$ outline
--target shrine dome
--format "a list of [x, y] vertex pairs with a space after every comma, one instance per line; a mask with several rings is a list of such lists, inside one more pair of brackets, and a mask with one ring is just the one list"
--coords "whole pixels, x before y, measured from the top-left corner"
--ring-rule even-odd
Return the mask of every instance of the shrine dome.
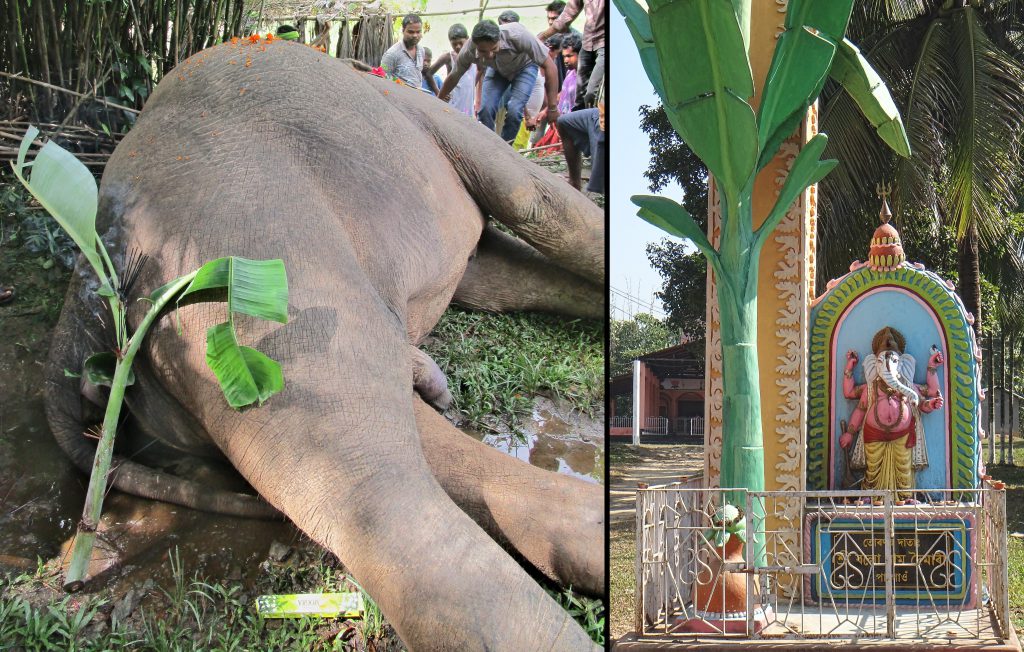
[[870, 243], [868, 262], [871, 269], [877, 271], [893, 271], [905, 262], [906, 258], [898, 231], [890, 224], [891, 214], [887, 203], [883, 198], [883, 205], [880, 213], [881, 225], [875, 230]]

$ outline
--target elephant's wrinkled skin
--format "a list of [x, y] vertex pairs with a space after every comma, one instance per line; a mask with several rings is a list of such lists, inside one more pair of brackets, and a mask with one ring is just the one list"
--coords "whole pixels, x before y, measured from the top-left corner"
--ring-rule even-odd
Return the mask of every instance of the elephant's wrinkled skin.
[[[490, 308], [583, 306], [582, 314], [602, 314], [603, 216], [592, 203], [551, 174], [523, 160], [493, 134], [426, 95], [368, 75], [301, 45], [281, 41], [262, 44], [224, 44], [198, 54], [165, 78], [108, 164], [101, 186], [99, 223], [125, 251], [136, 247], [150, 257], [130, 301], [216, 257], [283, 258], [290, 279], [290, 320], [287, 326], [240, 318], [240, 339], [282, 362], [287, 388], [262, 407], [238, 413], [228, 408], [205, 361], [205, 328], [223, 320], [223, 304], [198, 304], [180, 309], [181, 335], [169, 316], [151, 333], [128, 404], [144, 429], [180, 449], [225, 455], [264, 499], [341, 559], [413, 649], [495, 650], [588, 649], [593, 646], [583, 631], [496, 542], [515, 548], [526, 560], [556, 580], [594, 594], [603, 591], [603, 492], [600, 487], [538, 470], [484, 447], [458, 432], [413, 394], [414, 348], [453, 298]], [[90, 452], [82, 445], [80, 387], [62, 373], [95, 349], [98, 304], [76, 279], [68, 295], [49, 361], [48, 416], [59, 441], [80, 465], [88, 466]], [[224, 511], [266, 515], [266, 504], [237, 494], [210, 497], [200, 488], [121, 459], [115, 485], [147, 495]], [[484, 227], [484, 213], [505, 222], [565, 273], [522, 245], [510, 252], [507, 235], [490, 231], [466, 270]]]

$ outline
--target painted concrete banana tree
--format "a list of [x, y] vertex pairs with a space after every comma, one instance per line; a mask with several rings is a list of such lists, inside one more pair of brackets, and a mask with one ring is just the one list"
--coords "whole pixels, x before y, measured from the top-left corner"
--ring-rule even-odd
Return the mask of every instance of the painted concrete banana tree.
[[680, 204], [661, 196], [633, 196], [640, 217], [670, 234], [691, 240], [709, 261], [716, 278], [719, 301], [723, 363], [723, 443], [720, 486], [763, 491], [764, 471], [756, 328], [759, 257], [762, 247], [796, 198], [838, 164], [836, 160], [819, 160], [828, 139], [824, 134], [814, 135], [795, 159], [776, 202], [759, 227], [754, 229], [752, 202], [755, 175], [771, 161], [782, 142], [793, 133], [830, 76], [846, 88], [883, 140], [904, 157], [911, 153], [899, 113], [885, 85], [854, 45], [844, 38], [854, 0], [790, 0], [782, 34], [778, 39], [757, 112], [750, 104], [755, 89], [748, 55], [751, 0], [650, 0], [648, 12], [634, 0], [613, 0], [626, 22], [640, 52], [642, 63], [664, 106], [671, 124], [713, 175], [721, 200], [720, 238], [717, 249]]

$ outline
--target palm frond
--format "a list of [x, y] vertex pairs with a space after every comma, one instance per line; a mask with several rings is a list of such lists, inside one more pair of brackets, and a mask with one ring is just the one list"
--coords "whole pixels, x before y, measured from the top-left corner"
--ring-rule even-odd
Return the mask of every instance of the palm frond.
[[959, 237], [965, 234], [968, 224], [976, 224], [983, 249], [991, 250], [1001, 245], [1004, 232], [1002, 215], [1014, 200], [1017, 186], [1021, 179], [1019, 141], [1024, 122], [1024, 65], [992, 44], [972, 7], [966, 7], [951, 18], [951, 54], [955, 67], [953, 72], [959, 111], [952, 118], [953, 127], [950, 170], [949, 217]]

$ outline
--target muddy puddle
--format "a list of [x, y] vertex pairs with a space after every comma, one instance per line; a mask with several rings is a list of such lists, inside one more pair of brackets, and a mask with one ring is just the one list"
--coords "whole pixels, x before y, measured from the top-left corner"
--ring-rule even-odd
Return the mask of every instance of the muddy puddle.
[[[41, 392], [43, 367], [34, 360], [42, 360], [47, 344], [44, 339], [10, 351], [7, 346], [0, 356], [0, 373], [8, 374], [0, 415], [0, 572], [33, 572], [39, 559], [44, 562], [58, 558], [67, 563], [72, 535], [82, 508], [87, 478], [72, 466], [55, 442], [46, 423]], [[252, 584], [260, 576], [262, 563], [272, 555], [271, 545], [299, 548], [309, 546], [308, 538], [288, 523], [217, 516], [168, 504], [137, 498], [114, 491], [105, 499], [101, 536], [89, 573], [99, 581], [90, 583], [86, 591], [109, 590], [117, 594], [152, 580], [163, 587], [172, 584], [169, 551], [176, 548], [186, 575], [199, 574]], [[524, 419], [521, 435], [469, 434], [538, 467], [571, 475], [592, 482], [604, 482], [604, 438], [601, 420], [574, 414], [541, 397], [536, 403], [532, 418]]]
[[544, 397], [540, 397], [535, 401], [531, 418], [525, 420], [519, 433], [485, 434], [470, 431], [466, 432], [487, 444], [521, 460], [543, 469], [573, 476], [586, 481], [600, 483], [604, 481], [604, 433], [602, 420], [571, 411]]

